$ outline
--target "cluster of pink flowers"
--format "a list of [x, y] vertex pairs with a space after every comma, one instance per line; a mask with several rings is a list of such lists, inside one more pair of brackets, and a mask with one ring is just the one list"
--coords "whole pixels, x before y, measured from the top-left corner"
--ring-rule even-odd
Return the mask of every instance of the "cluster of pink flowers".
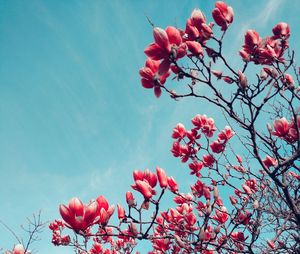
[[[161, 88], [170, 74], [171, 69], [176, 74], [180, 73], [180, 70], [177, 65], [177, 60], [186, 56], [203, 57], [204, 53], [203, 48], [207, 41], [212, 37], [213, 33], [212, 29], [214, 24], [212, 23], [207, 24], [205, 15], [199, 9], [195, 9], [187, 20], [185, 30], [179, 29], [169, 25], [166, 29], [155, 27], [153, 31], [154, 42], [147, 46], [144, 52], [148, 58], [146, 61], [145, 66], [140, 70], [141, 82], [143, 87], [149, 89], [154, 88], [155, 97], [160, 97], [161, 93]], [[213, 19], [218, 26], [220, 26], [222, 31], [225, 31], [233, 21], [234, 14], [232, 8], [223, 2], [219, 1], [215, 4], [215, 8], [212, 12]], [[207, 48], [209, 54], [209, 49]]]
[[[214, 157], [207, 149], [203, 147], [200, 143], [201, 134], [204, 134], [208, 143], [209, 140], [217, 129], [216, 129], [213, 118], [209, 118], [205, 115], [201, 115], [197, 114], [191, 121], [194, 126], [191, 130], [187, 131], [183, 124], [180, 123], [173, 129], [172, 138], [176, 140], [173, 144], [171, 151], [175, 157], [180, 157], [182, 162], [187, 162], [190, 158], [192, 161], [189, 165], [191, 170], [191, 174], [196, 174], [198, 177], [200, 171], [203, 166], [208, 167], [212, 167], [215, 161]], [[234, 133], [230, 127], [226, 126], [218, 135], [217, 140], [213, 141], [209, 146], [212, 153], [218, 154], [224, 151], [227, 143]], [[197, 160], [198, 152], [201, 150], [205, 150], [210, 153], [202, 155], [202, 160]]]
[[50, 223], [49, 228], [52, 232], [52, 243], [56, 246], [63, 245], [67, 245], [69, 244], [71, 240], [69, 235], [61, 235], [62, 230], [64, 229], [65, 225], [61, 220], [55, 220], [55, 221]]
[[261, 38], [258, 33], [254, 30], [248, 30], [245, 35], [245, 39], [244, 43], [243, 48], [240, 52], [240, 54], [244, 61], [251, 61], [257, 64], [262, 64], [271, 65], [274, 61], [278, 61], [282, 62], [284, 60], [283, 55], [285, 51], [288, 47], [288, 39], [290, 35], [290, 29], [288, 24], [281, 22], [274, 27], [272, 31], [273, 31], [273, 35], [265, 38]]

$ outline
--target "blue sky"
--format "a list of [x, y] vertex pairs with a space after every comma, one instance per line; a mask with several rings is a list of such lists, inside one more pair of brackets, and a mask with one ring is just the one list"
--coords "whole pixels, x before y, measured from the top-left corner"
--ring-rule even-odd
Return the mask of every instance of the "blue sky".
[[[145, 57], [142, 50], [152, 41], [151, 27], [146, 18], [146, 14], [158, 26], [164, 27], [171, 24], [183, 27], [193, 8], [200, 7], [211, 21], [210, 11], [213, 7], [213, 1], [59, 1], [8, 1], [0, 0], [0, 181], [0, 199], [1, 203], [0, 218], [20, 235], [23, 235], [18, 225], [26, 223], [26, 218], [41, 208], [43, 220], [51, 220], [58, 217], [58, 204], [67, 202], [72, 196], [78, 196], [85, 202], [103, 193], [112, 203], [124, 202], [124, 195], [132, 181], [131, 173], [133, 169], [155, 168], [156, 164], [162, 167], [171, 175], [183, 179], [182, 186], [187, 186], [191, 179], [182, 177], [188, 170], [174, 158], [169, 151], [172, 142], [170, 136], [172, 128], [178, 122], [188, 123], [195, 114], [199, 113], [222, 119], [220, 112], [196, 100], [171, 101], [165, 94], [158, 100], [154, 97], [153, 92], [142, 88], [139, 81], [138, 70], [144, 63]], [[226, 53], [231, 59], [233, 65], [242, 66], [236, 52], [242, 44], [244, 32], [250, 28], [255, 28], [264, 36], [270, 34], [272, 28], [277, 22], [286, 21], [290, 23], [292, 31], [292, 46], [296, 45], [296, 38], [299, 38], [299, 2], [295, 1], [274, 0], [253, 2], [254, 1], [227, 1], [235, 9], [235, 20], [227, 36]], [[46, 228], [41, 241], [31, 247], [44, 254], [72, 253], [71, 249], [55, 248], [50, 243], [50, 231]], [[15, 242], [13, 237], [5, 228], [0, 227], [0, 247], [11, 248]], [[218, 125], [222, 127], [226, 124], [219, 120]]]

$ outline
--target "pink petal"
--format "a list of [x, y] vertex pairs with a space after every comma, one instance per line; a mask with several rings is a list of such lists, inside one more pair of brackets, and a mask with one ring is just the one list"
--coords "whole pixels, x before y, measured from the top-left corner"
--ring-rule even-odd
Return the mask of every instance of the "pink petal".
[[153, 34], [155, 42], [158, 45], [163, 49], [168, 49], [170, 43], [169, 42], [168, 36], [166, 32], [166, 31], [161, 28], [157, 27], [156, 26], [153, 30]]
[[154, 43], [153, 43], [149, 45], [144, 51], [145, 54], [153, 60], [160, 60], [160, 59], [164, 58], [165, 54], [165, 51], [158, 45]]
[[178, 29], [172, 26], [169, 26], [166, 28], [166, 32], [168, 36], [169, 40], [169, 41], [171, 44], [175, 44], [179, 46], [181, 44], [182, 40], [181, 35]]
[[162, 76], [168, 72], [170, 68], [170, 61], [168, 59], [164, 59], [159, 66], [158, 73], [161, 77]]
[[160, 97], [162, 92], [160, 87], [156, 86], [155, 88], [154, 86], [154, 93], [157, 98], [159, 98]]

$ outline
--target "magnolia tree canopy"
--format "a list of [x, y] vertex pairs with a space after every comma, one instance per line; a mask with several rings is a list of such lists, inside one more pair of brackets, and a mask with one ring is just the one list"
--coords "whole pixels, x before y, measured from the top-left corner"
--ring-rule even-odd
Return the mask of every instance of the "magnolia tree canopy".
[[[173, 143], [170, 148], [172, 155], [186, 165], [186, 174], [193, 182], [188, 193], [182, 192], [180, 179], [173, 179], [171, 169], [134, 170], [132, 184], [126, 193], [119, 195], [125, 197], [127, 206], [113, 205], [102, 195], [91, 198], [90, 202], [84, 203], [77, 197], [71, 199], [68, 204], [59, 205], [60, 218], [51, 222], [49, 227], [53, 232], [52, 243], [62, 248], [68, 246], [76, 253], [80, 254], [136, 253], [135, 248], [141, 240], [149, 241], [153, 248], [147, 253], [201, 253], [205, 254], [224, 253], [300, 253], [300, 158], [299, 71], [294, 62], [294, 52], [289, 46], [290, 28], [288, 24], [283, 22], [276, 24], [270, 31], [269, 36], [262, 38], [255, 29], [245, 31], [244, 42], [239, 52], [241, 65], [240, 69], [232, 65], [223, 52], [223, 40], [234, 19], [234, 9], [221, 1], [215, 4], [211, 19], [199, 9], [195, 9], [186, 21], [186, 26], [182, 28], [171, 26], [165, 28], [153, 27], [153, 41], [146, 47], [144, 52], [147, 58], [144, 66], [139, 71], [142, 87], [153, 91], [156, 98], [166, 93], [174, 100], [192, 97], [216, 106], [228, 124], [218, 130], [213, 118], [207, 116], [203, 110], [193, 117], [190, 122], [178, 123], [170, 133]], [[17, 244], [11, 253], [20, 254], [28, 253], [28, 249]], [[161, 209], [162, 202], [167, 202], [169, 209]], [[266, 119], [272, 119], [272, 124], [267, 124]]]

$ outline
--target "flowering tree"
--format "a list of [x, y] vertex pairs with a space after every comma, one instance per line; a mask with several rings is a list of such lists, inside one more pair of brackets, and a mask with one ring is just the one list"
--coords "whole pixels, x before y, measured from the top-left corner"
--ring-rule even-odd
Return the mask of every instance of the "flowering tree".
[[[174, 127], [172, 135], [174, 142], [171, 149], [173, 155], [187, 165], [187, 171], [195, 181], [190, 187], [192, 193], [182, 193], [175, 179], [158, 166], [155, 171], [134, 170], [131, 190], [126, 193], [127, 209], [117, 204], [118, 223], [113, 223], [114, 207], [101, 195], [87, 204], [73, 197], [67, 205], [60, 205], [59, 209], [62, 219], [53, 221], [49, 227], [53, 231], [52, 244], [59, 246], [72, 246], [76, 253], [98, 254], [103, 253], [132, 253], [139, 240], [147, 240], [152, 243], [152, 253], [300, 253], [300, 172], [299, 159], [300, 155], [299, 114], [299, 75], [294, 64], [294, 53], [289, 47], [290, 27], [285, 23], [280, 23], [273, 27], [270, 36], [263, 38], [254, 30], [246, 30], [244, 42], [240, 51], [242, 65], [240, 69], [232, 66], [223, 54], [223, 39], [234, 18], [233, 9], [224, 2], [217, 2], [212, 12], [214, 22], [208, 23], [205, 15], [200, 9], [195, 9], [187, 20], [185, 30], [170, 26], [165, 29], [153, 27], [154, 42], [145, 48], [147, 59], [145, 65], [140, 71], [141, 83], [144, 88], [153, 89], [156, 97], [160, 97], [163, 91], [175, 100], [186, 97], [195, 97], [217, 106], [229, 124], [218, 131], [213, 119], [201, 112], [192, 119], [190, 123], [179, 123]], [[162, 210], [160, 205], [167, 192], [174, 196], [168, 210]], [[168, 82], [174, 84], [177, 80], [179, 87], [170, 89]], [[204, 95], [200, 90], [203, 86], [206, 90]], [[229, 142], [234, 139], [238, 146]], [[265, 124], [269, 118], [271, 124]], [[246, 152], [238, 154], [241, 150]]]

